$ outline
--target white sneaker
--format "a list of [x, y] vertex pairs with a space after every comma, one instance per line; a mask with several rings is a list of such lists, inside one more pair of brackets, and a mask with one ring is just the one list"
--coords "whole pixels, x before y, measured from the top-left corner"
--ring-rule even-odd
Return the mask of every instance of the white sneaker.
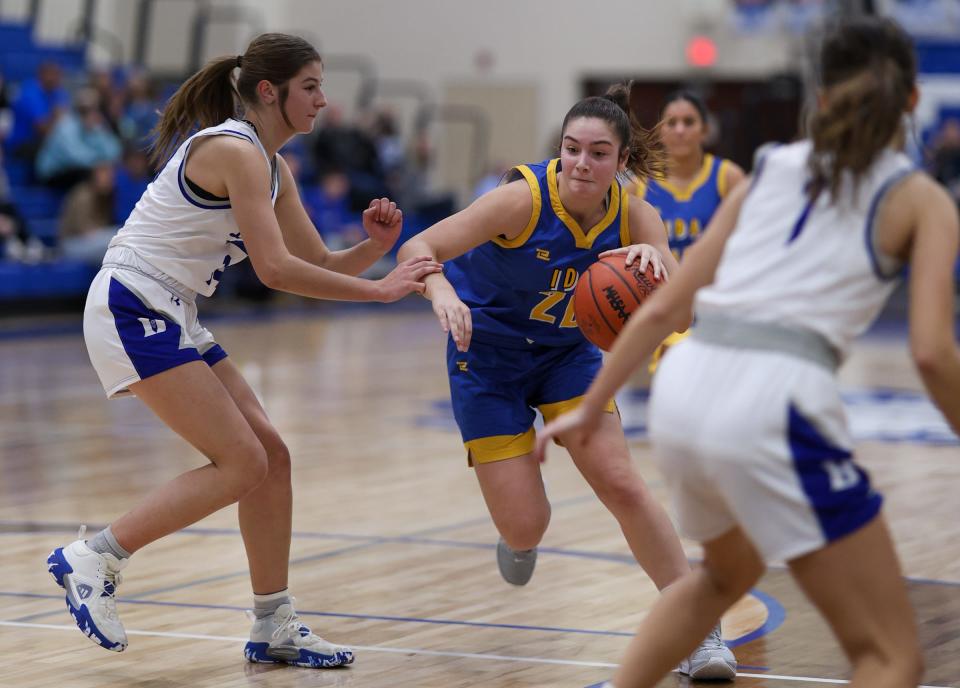
[[55, 549], [47, 558], [48, 570], [57, 582], [66, 592], [65, 600], [69, 611], [80, 630], [94, 642], [109, 650], [120, 652], [127, 648], [127, 636], [117, 614], [115, 595], [117, 586], [121, 583], [120, 570], [127, 564], [127, 560], [119, 560], [114, 555], [94, 552], [82, 538], [65, 547]]
[[681, 661], [678, 671], [695, 680], [732, 680], [736, 677], [737, 661], [732, 652], [724, 643], [720, 634], [720, 626], [718, 625], [689, 657]]
[[255, 620], [250, 639], [243, 650], [247, 661], [258, 663], [285, 663], [297, 666], [316, 668], [330, 668], [351, 664], [354, 660], [354, 653], [350, 648], [332, 644], [313, 633], [298, 618], [292, 604], [283, 604], [270, 616]]

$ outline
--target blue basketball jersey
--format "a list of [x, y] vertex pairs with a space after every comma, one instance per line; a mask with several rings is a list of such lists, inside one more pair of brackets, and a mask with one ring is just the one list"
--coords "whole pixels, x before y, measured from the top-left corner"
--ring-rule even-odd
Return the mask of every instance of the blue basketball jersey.
[[595, 226], [585, 231], [566, 211], [560, 201], [557, 176], [560, 169], [559, 158], [539, 163], [516, 166], [510, 173], [513, 179], [525, 179], [531, 193], [533, 209], [527, 226], [519, 236], [510, 240], [501, 236], [474, 248], [447, 265], [446, 275], [460, 298], [471, 310], [474, 339], [512, 348], [526, 348], [535, 344], [541, 346], [567, 346], [584, 341], [574, 317], [572, 294], [581, 273], [596, 261], [601, 252], [630, 244], [628, 221], [629, 194], [616, 180], [610, 185], [607, 214]]
[[671, 249], [678, 261], [686, 249], [695, 241], [706, 227], [727, 191], [725, 187], [725, 169], [728, 163], [725, 159], [706, 154], [700, 171], [688, 187], [681, 189], [663, 179], [653, 179], [637, 184], [636, 195], [648, 201], [659, 213], [666, 227]]

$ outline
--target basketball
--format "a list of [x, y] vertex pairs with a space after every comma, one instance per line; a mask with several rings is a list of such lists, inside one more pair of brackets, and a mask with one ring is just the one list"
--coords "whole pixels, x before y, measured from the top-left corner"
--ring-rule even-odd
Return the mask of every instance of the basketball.
[[634, 310], [655, 290], [659, 283], [655, 279], [652, 264], [648, 264], [646, 272], [640, 273], [638, 257], [631, 266], [625, 266], [625, 255], [615, 255], [603, 258], [594, 263], [581, 275], [574, 292], [574, 311], [577, 324], [586, 338], [601, 349], [609, 351], [615, 339]]

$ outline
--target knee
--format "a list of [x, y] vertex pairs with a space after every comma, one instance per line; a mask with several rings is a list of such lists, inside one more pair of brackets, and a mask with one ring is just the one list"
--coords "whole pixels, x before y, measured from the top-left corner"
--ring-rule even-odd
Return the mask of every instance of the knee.
[[233, 501], [238, 501], [259, 486], [266, 479], [268, 472], [268, 455], [264, 447], [258, 443], [252, 443], [240, 450], [243, 458], [236, 463], [236, 470], [232, 470], [227, 482], [232, 493]]
[[497, 524], [501, 535], [511, 549], [516, 550], [528, 550], [538, 546], [550, 522], [551, 510], [548, 503], [545, 508], [527, 512], [519, 516], [515, 516]]
[[640, 478], [630, 470], [615, 470], [601, 476], [594, 483], [593, 487], [598, 497], [613, 514], [634, 510], [651, 498], [648, 491]]
[[713, 594], [731, 605], [748, 592], [762, 573], [763, 569], [755, 570], [752, 562], [748, 560], [735, 567], [725, 566], [720, 566], [706, 558], [703, 562], [701, 570]]
[[275, 482], [284, 482], [289, 483], [291, 479], [291, 458], [289, 450], [285, 443], [278, 436], [270, 442], [266, 448], [267, 466], [266, 479]]

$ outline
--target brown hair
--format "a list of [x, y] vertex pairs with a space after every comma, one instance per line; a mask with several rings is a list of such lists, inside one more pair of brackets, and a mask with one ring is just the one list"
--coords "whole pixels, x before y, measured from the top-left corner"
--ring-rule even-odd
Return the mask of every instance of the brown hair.
[[813, 147], [809, 161], [812, 180], [809, 191], [811, 199], [827, 188], [835, 198], [845, 169], [853, 173], [855, 182], [866, 172], [877, 156], [901, 130], [902, 118], [915, 85], [916, 65], [911, 38], [893, 21], [886, 18], [867, 17], [849, 20], [837, 25], [824, 39], [820, 53], [821, 84], [827, 93], [826, 102], [812, 118], [810, 131]]
[[658, 136], [642, 127], [630, 108], [631, 97], [634, 87], [633, 82], [616, 84], [610, 87], [604, 96], [583, 99], [573, 106], [564, 118], [561, 133], [561, 139], [570, 121], [581, 118], [598, 118], [608, 123], [621, 141], [621, 154], [625, 147], [628, 151], [626, 166], [639, 180], [663, 173], [664, 158]]
[[[322, 60], [315, 48], [302, 38], [281, 33], [267, 33], [254, 38], [243, 55], [218, 57], [210, 61], [198, 72], [192, 76], [170, 97], [154, 130], [155, 138], [151, 151], [151, 161], [158, 166], [194, 129], [215, 126], [228, 118], [236, 116], [242, 105], [252, 106], [258, 102], [256, 87], [264, 79], [278, 87], [280, 111], [286, 123], [292, 126], [285, 111], [285, 104], [289, 93], [288, 83], [306, 64]], [[240, 70], [234, 79], [234, 69]]]

